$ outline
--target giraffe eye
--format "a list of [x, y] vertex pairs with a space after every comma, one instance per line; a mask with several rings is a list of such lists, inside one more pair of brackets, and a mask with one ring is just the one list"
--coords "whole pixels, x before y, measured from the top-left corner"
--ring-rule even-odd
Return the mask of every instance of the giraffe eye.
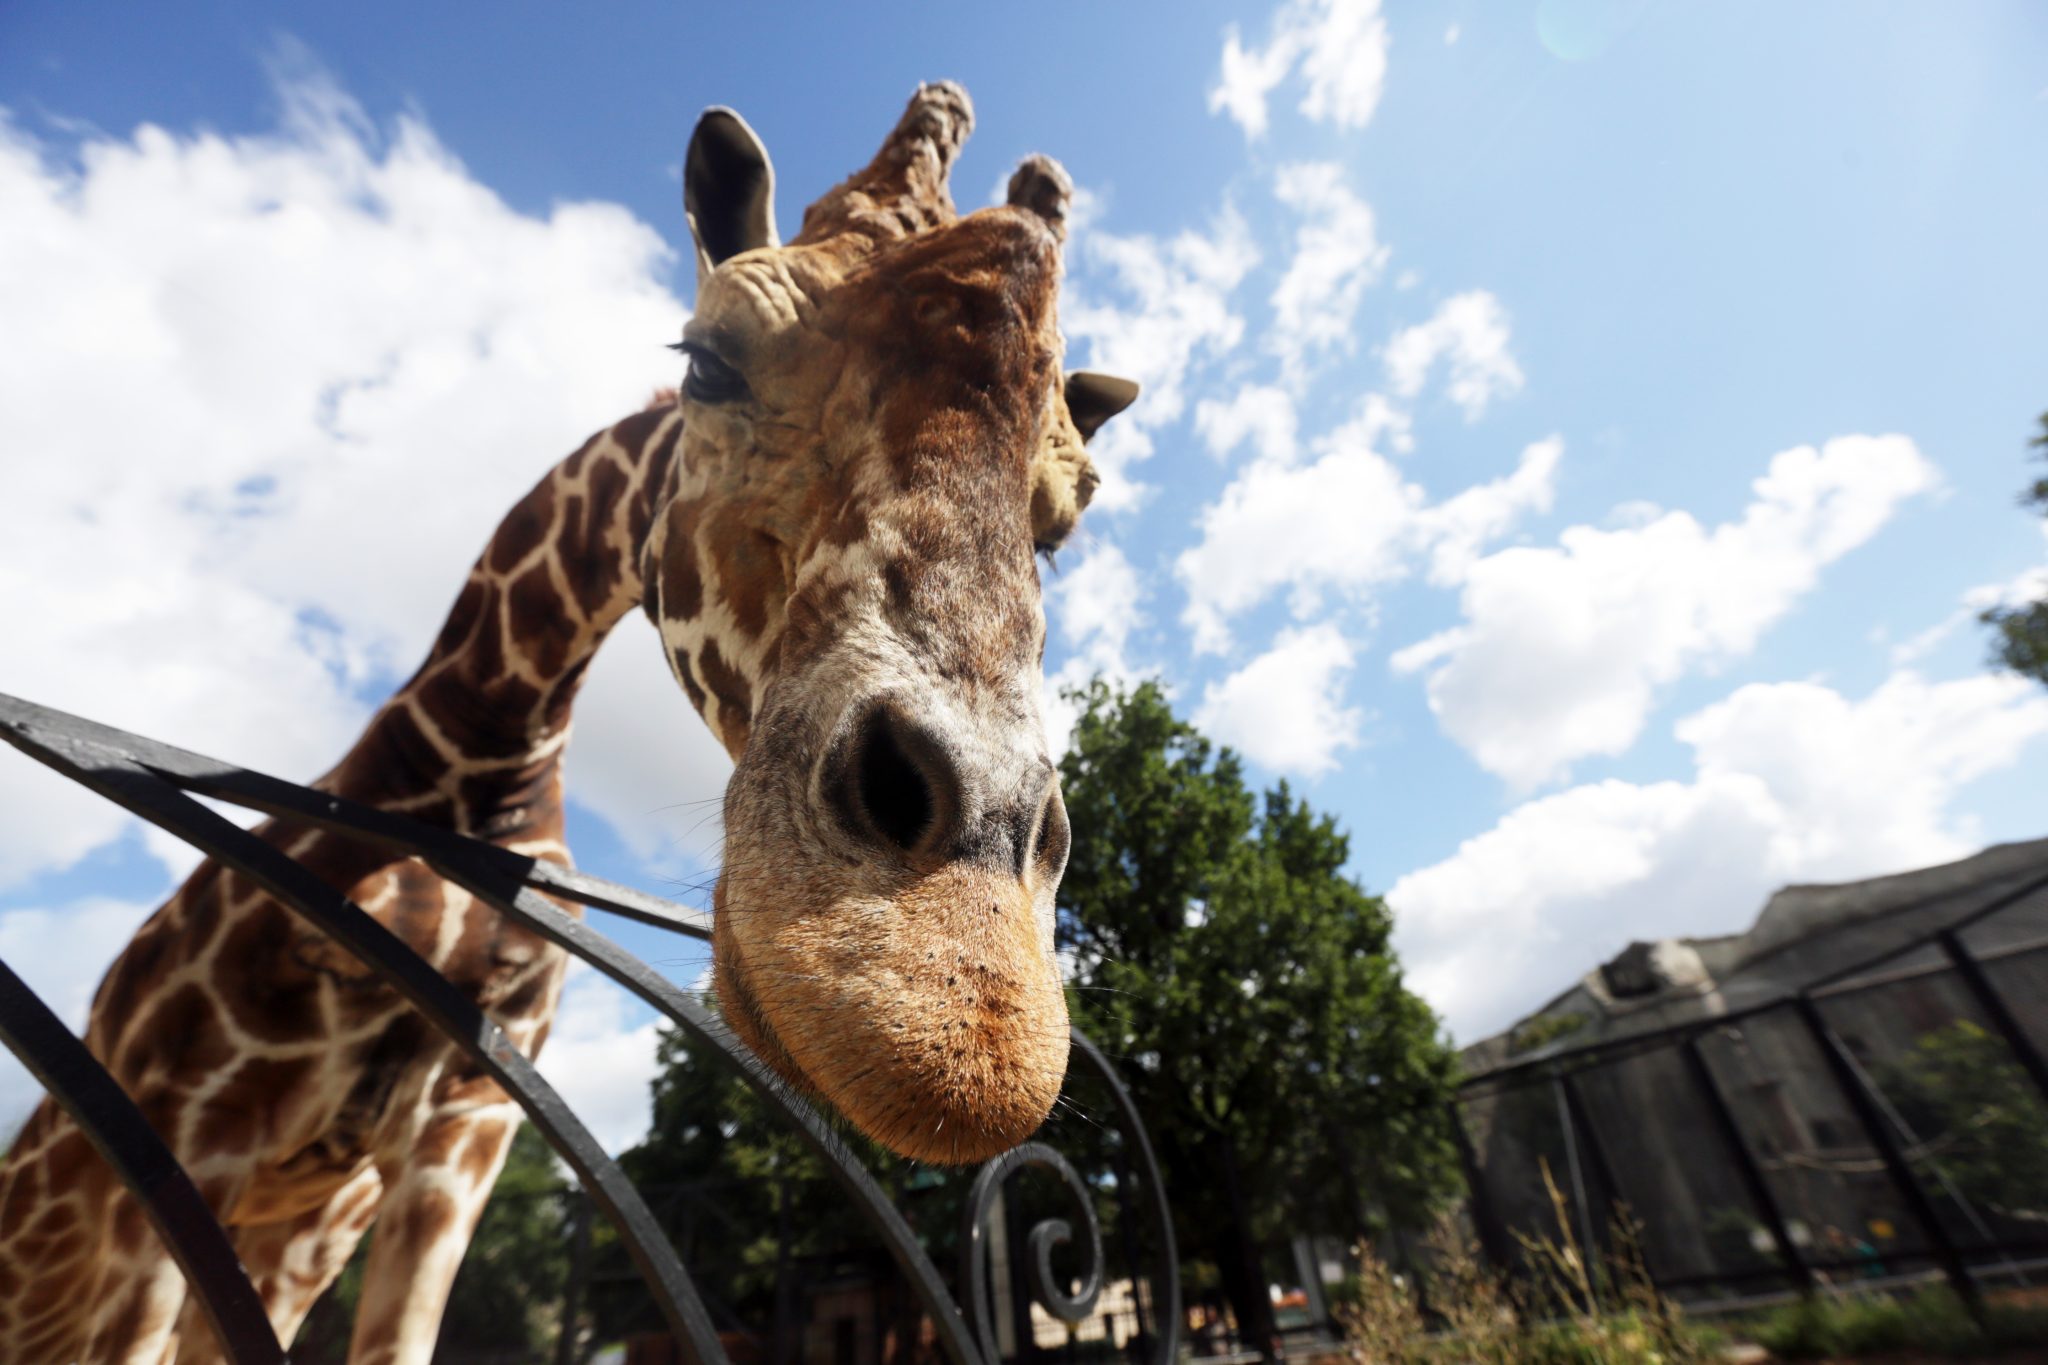
[[693, 400], [709, 404], [729, 402], [747, 396], [748, 386], [743, 375], [705, 347], [685, 342], [681, 348], [688, 359], [688, 368], [684, 382], [685, 393]]

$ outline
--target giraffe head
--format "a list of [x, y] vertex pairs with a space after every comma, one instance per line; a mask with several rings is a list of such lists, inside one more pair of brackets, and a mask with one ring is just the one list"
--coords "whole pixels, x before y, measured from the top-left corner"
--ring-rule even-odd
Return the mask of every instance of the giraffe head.
[[714, 979], [732, 1027], [788, 1080], [830, 1102], [868, 1134], [909, 1157], [974, 1161], [1014, 1145], [1043, 1121], [1064, 1077], [1068, 1022], [1053, 950], [1053, 904], [1069, 833], [1039, 708], [1045, 626], [1035, 557], [1065, 540], [1096, 483], [1083, 443], [1137, 395], [1128, 381], [1062, 371], [1056, 303], [1070, 182], [1055, 162], [1034, 156], [1016, 171], [1007, 205], [956, 215], [947, 173], [973, 122], [965, 91], [946, 83], [921, 87], [871, 163], [811, 206], [794, 241], [776, 239], [771, 163], [751, 128], [726, 109], [706, 113], [685, 157], [685, 202], [697, 251], [698, 299], [682, 345], [689, 358], [673, 490], [646, 546], [647, 601], [681, 685], [737, 761], [724, 803], [726, 850], [715, 898]]

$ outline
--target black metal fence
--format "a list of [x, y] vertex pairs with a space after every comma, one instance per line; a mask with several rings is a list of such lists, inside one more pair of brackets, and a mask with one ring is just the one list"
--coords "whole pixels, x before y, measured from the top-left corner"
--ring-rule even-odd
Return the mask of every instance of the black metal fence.
[[[1699, 1308], [1841, 1284], [1880, 1285], [1943, 1277], [1973, 1306], [1986, 1284], [2039, 1282], [2048, 1261], [2048, 878], [2034, 878], [1958, 910], [1944, 926], [1766, 1002], [1629, 1037], [1533, 1056], [1467, 1080], [1453, 1106], [1470, 1192], [1471, 1221], [1490, 1260], [1525, 1271], [1530, 1238], [1611, 1251], [1611, 1210], [1623, 1205], [1638, 1225], [1645, 1268], [1663, 1292]], [[1563, 1195], [1564, 1228], [1549, 1190]]]
[[[582, 1201], [566, 1226], [589, 1230], [594, 1209], [612, 1228], [616, 1279], [628, 1268], [644, 1287], [647, 1318], [673, 1360], [719, 1365], [741, 1353], [773, 1365], [822, 1353], [759, 1339], [729, 1313], [723, 1323], [664, 1229], [669, 1225], [489, 1017], [377, 921], [280, 850], [194, 798], [206, 797], [422, 859], [440, 875], [593, 966], [655, 1008], [698, 1047], [733, 1072], [826, 1173], [873, 1240], [866, 1275], [892, 1278], [901, 1319], [916, 1323], [921, 1345], [955, 1365], [982, 1365], [1039, 1354], [1039, 1314], [1059, 1322], [1071, 1349], [1088, 1341], [1106, 1285], [1126, 1285], [1135, 1326], [1111, 1338], [1135, 1364], [1168, 1365], [1176, 1359], [1181, 1310], [1171, 1219], [1147, 1133], [1108, 1060], [1077, 1030], [1068, 1085], [1090, 1086], [1091, 1146], [1112, 1159], [1115, 1173], [1082, 1177], [1054, 1145], [1035, 1140], [989, 1162], [974, 1175], [953, 1240], [958, 1269], [949, 1278], [931, 1252], [947, 1239], [935, 1226], [916, 1227], [826, 1120], [782, 1086], [695, 998], [549, 898], [566, 899], [699, 939], [709, 938], [709, 916], [612, 883], [0, 694], [0, 738], [244, 875], [361, 960], [506, 1089], [578, 1180]], [[114, 1079], [18, 977], [0, 962], [0, 1039], [34, 1073], [129, 1185], [183, 1270], [231, 1360], [243, 1365], [286, 1359], [227, 1235], [189, 1178]], [[835, 1325], [833, 1365], [863, 1365], [873, 1357]], [[1099, 1208], [1118, 1222], [1123, 1279], [1112, 1279]], [[583, 1269], [579, 1292], [597, 1290], [595, 1262]], [[563, 1322], [573, 1329], [582, 1305], [565, 1303]]]

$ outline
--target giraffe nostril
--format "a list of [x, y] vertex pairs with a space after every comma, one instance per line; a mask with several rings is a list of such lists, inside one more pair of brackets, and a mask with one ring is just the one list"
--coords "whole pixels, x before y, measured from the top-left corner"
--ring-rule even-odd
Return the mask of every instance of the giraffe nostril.
[[890, 707], [881, 705], [868, 716], [856, 734], [840, 799], [854, 827], [901, 851], [911, 852], [931, 842], [935, 827], [955, 803], [949, 779], [950, 768], [939, 745]]
[[1040, 813], [1032, 850], [1038, 871], [1047, 881], [1056, 882], [1063, 874], [1070, 849], [1071, 831], [1059, 785], [1056, 780], [1052, 785]]

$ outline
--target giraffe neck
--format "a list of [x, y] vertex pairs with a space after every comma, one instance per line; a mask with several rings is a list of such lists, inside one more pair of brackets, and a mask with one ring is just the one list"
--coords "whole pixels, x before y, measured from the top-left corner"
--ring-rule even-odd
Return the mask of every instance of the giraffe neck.
[[560, 764], [574, 698], [588, 664], [617, 620], [642, 600], [642, 548], [669, 474], [682, 419], [671, 402], [659, 402], [593, 437], [547, 475], [508, 513], [475, 563], [424, 664], [375, 715], [359, 742], [321, 785], [344, 795], [500, 842], [561, 837]]

